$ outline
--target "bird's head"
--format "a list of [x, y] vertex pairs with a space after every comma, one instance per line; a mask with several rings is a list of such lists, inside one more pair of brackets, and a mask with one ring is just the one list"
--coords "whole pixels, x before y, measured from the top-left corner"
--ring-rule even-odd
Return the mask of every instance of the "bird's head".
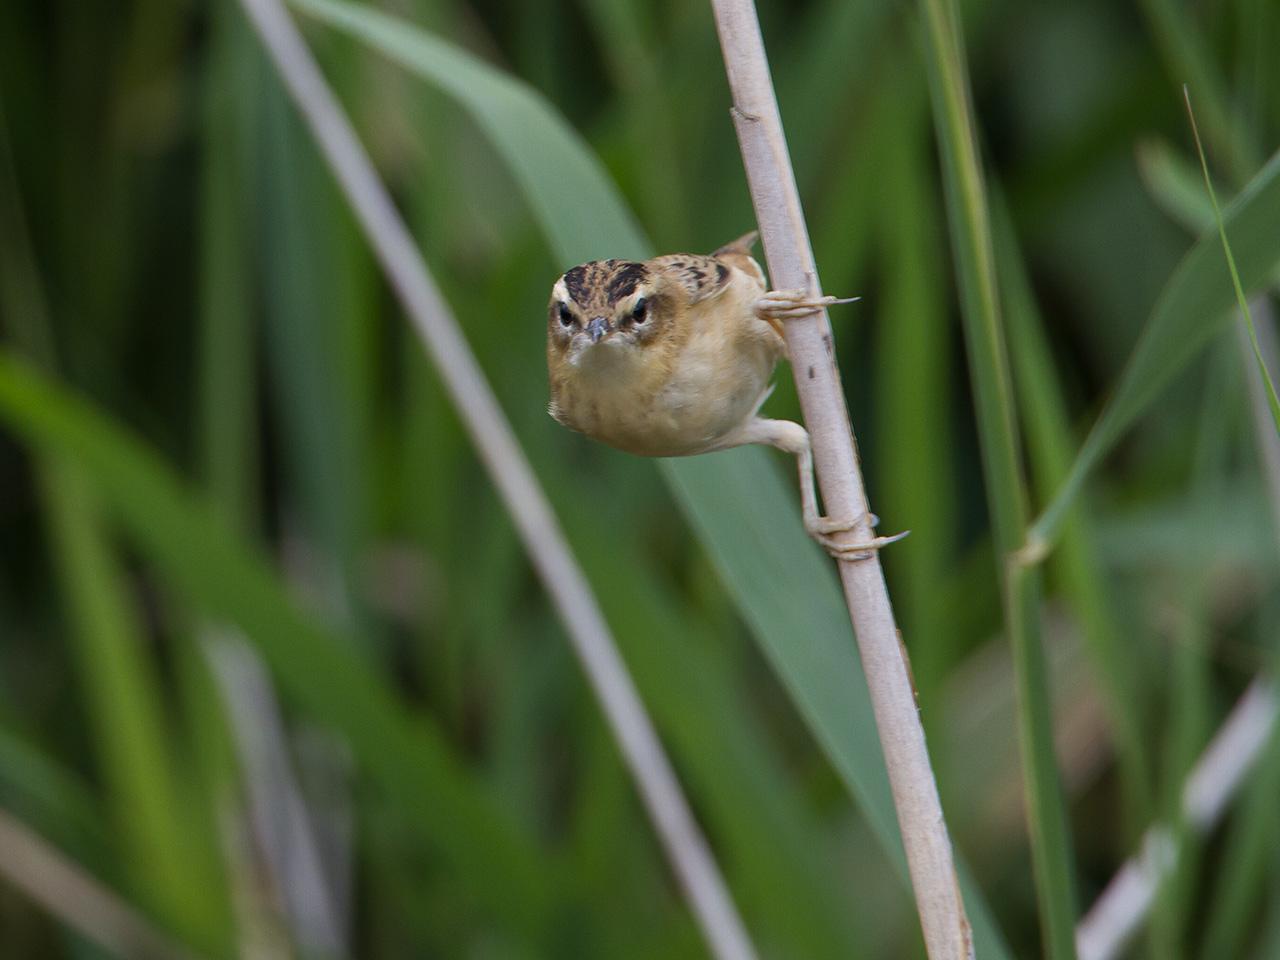
[[581, 372], [622, 373], [628, 366], [644, 362], [650, 346], [660, 341], [669, 322], [668, 298], [661, 288], [660, 280], [642, 261], [606, 260], [582, 264], [568, 271], [555, 282], [548, 308], [548, 355], [552, 365], [565, 364]]

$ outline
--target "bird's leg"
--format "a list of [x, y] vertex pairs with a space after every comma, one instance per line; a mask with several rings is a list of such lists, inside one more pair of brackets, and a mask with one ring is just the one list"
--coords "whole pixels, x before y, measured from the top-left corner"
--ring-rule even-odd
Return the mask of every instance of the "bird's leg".
[[[722, 449], [751, 443], [767, 444], [795, 456], [797, 461], [803, 521], [806, 531], [834, 558], [851, 560], [866, 559], [882, 547], [906, 537], [907, 532], [888, 537], [877, 537], [865, 542], [851, 544], [839, 542], [829, 535], [855, 529], [859, 524], [859, 519], [843, 519], [820, 516], [818, 508], [812, 452], [808, 432], [796, 422], [756, 417], [724, 438], [715, 448]], [[868, 527], [875, 527], [878, 519], [868, 513], [866, 518]]]

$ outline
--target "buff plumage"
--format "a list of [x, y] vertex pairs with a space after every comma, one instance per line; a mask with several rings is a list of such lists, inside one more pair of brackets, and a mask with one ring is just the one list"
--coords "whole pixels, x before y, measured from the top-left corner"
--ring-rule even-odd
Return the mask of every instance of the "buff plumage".
[[754, 443], [771, 445], [797, 456], [806, 529], [835, 556], [864, 556], [889, 538], [852, 546], [837, 545], [827, 534], [851, 528], [851, 522], [822, 518], [818, 512], [808, 434], [798, 423], [759, 416], [777, 361], [786, 354], [783, 326], [786, 319], [811, 314], [841, 300], [830, 297], [812, 298], [802, 291], [768, 291], [763, 271], [749, 253], [756, 237], [753, 232], [707, 255], [675, 254], [643, 261], [607, 260], [588, 262], [568, 271], [554, 283], [547, 314], [547, 355], [551, 397], [548, 411], [562, 425], [626, 452], [647, 456], [686, 456]]

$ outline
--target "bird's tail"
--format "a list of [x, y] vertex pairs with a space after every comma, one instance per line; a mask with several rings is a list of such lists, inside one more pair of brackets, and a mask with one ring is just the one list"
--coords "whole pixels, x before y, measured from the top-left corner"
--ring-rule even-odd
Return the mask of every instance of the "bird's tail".
[[745, 234], [731, 242], [720, 247], [711, 254], [712, 257], [718, 257], [729, 254], [738, 254], [749, 255], [758, 240], [758, 231], [753, 231]]

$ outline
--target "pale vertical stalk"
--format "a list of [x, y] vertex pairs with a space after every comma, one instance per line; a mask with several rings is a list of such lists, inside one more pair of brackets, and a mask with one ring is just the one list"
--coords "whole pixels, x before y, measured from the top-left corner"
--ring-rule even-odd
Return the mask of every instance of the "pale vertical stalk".
[[268, 672], [259, 655], [239, 634], [206, 628], [200, 644], [218, 687], [243, 776], [251, 827], [262, 858], [262, 869], [302, 954], [335, 958], [346, 956], [343, 933], [346, 909], [340, 909], [327, 875], [311, 817], [293, 772], [283, 719]]
[[141, 960], [194, 960], [194, 955], [154, 926], [131, 906], [7, 812], [0, 809], [0, 876], [60, 921], [106, 951], [116, 956]]
[[508, 510], [533, 565], [548, 592], [599, 701], [680, 884], [713, 954], [722, 960], [753, 960], [756, 954], [707, 843], [694, 818], [588, 584], [511, 429], [412, 238], [348, 121], [279, 0], [240, 0], [321, 149], [399, 299], [434, 362], [459, 415]]
[[[1255, 679], [1192, 769], [1184, 785], [1181, 799], [1182, 815], [1191, 829], [1201, 836], [1213, 828], [1271, 738], [1280, 707], [1271, 681]], [[1177, 863], [1179, 849], [1172, 829], [1158, 824], [1145, 833], [1139, 854], [1124, 864], [1075, 929], [1079, 960], [1111, 960], [1120, 954], [1144, 921], [1154, 901], [1159, 884]]]
[[[972, 957], [973, 953], [970, 930], [954, 868], [953, 855], [915, 701], [878, 556], [873, 553], [864, 560], [841, 560], [838, 566], [872, 700], [927, 950], [931, 960]], [[712, 0], [733, 100], [732, 112], [773, 287], [821, 294], [817, 273], [768, 67], [753, 0]], [[786, 323], [786, 341], [804, 418], [811, 439], [819, 485], [828, 515], [854, 520], [847, 543], [871, 538], [867, 501], [838, 371], [828, 316], [824, 312]]]

